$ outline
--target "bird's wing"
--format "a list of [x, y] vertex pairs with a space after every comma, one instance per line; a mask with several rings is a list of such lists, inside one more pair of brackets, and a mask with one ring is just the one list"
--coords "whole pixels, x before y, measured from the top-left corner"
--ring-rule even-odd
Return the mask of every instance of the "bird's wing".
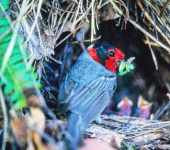
[[75, 92], [68, 97], [67, 101], [69, 104], [69, 110], [72, 112], [78, 113], [80, 116], [86, 120], [86, 118], [90, 121], [94, 119], [100, 114], [109, 103], [110, 100], [116, 88], [116, 77], [114, 76], [110, 77], [101, 77], [95, 80], [88, 84], [88, 85], [76, 90]]
[[73, 49], [73, 47], [71, 43], [67, 42], [64, 48], [63, 53], [64, 51], [62, 58], [61, 59], [62, 65], [60, 65], [60, 78], [59, 76], [60, 83], [63, 79], [63, 76], [64, 78], [66, 74], [71, 67], [72, 63]]
[[68, 134], [70, 137], [68, 140], [70, 141], [70, 145], [74, 148], [71, 149], [76, 149], [77, 143], [79, 142], [80, 138], [84, 133], [89, 124], [97, 118], [102, 112], [106, 106], [107, 106], [116, 87], [116, 77], [114, 76], [112, 77], [101, 77], [93, 81], [86, 86], [76, 90], [75, 92], [68, 97], [67, 102], [69, 102], [69, 110], [71, 111], [70, 115], [68, 119]]

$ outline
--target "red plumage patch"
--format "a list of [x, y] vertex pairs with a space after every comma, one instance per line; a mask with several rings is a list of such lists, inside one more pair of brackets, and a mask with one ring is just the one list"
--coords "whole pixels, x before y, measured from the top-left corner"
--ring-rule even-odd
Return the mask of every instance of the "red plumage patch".
[[105, 67], [109, 70], [114, 73], [117, 71], [117, 65], [116, 61], [114, 57], [108, 57], [110, 58], [106, 59], [105, 63]]
[[115, 49], [115, 55], [114, 56], [116, 61], [120, 61], [124, 59], [125, 55], [120, 49], [116, 48]]
[[[118, 62], [124, 59], [125, 55], [120, 49], [116, 48], [114, 50], [114, 56], [109, 56], [105, 61], [105, 68], [109, 70], [114, 73], [117, 71], [118, 67]], [[95, 61], [100, 62], [100, 60], [99, 56], [98, 56], [95, 48], [89, 48], [88, 51], [89, 54]], [[108, 49], [108, 51], [111, 50], [113, 49]]]
[[114, 73], [117, 71], [118, 67], [118, 62], [124, 59], [125, 55], [120, 49], [116, 48], [114, 50], [114, 56], [110, 56], [106, 59], [105, 64], [105, 66], [106, 68]]
[[100, 60], [98, 56], [95, 48], [89, 48], [88, 51], [89, 54], [93, 59], [94, 60], [98, 62], [100, 62]]

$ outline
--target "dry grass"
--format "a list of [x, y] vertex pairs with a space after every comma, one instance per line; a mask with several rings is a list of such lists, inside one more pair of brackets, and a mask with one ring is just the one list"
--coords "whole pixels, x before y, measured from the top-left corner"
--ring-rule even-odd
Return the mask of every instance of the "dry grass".
[[[53, 49], [59, 45], [70, 36], [75, 34], [79, 29], [84, 22], [88, 22], [90, 26], [90, 38], [92, 43], [96, 37], [96, 33], [98, 29], [98, 24], [102, 21], [100, 16], [102, 15], [102, 8], [111, 8], [107, 6], [112, 6], [112, 10], [110, 10], [106, 13], [106, 17], [111, 16], [107, 19], [114, 19], [118, 17], [124, 17], [124, 24], [128, 21], [148, 38], [149, 38], [150, 47], [155, 47], [154, 45], [160, 48], [166, 50], [169, 54], [170, 50], [170, 21], [169, 17], [170, 7], [168, 1], [161, 1], [157, 0], [156, 2], [151, 0], [140, 1], [138, 0], [131, 1], [115, 0], [109, 0], [105, 1], [101, 0], [91, 0], [93, 1], [85, 0], [65, 0], [63, 4], [56, 0], [46, 1], [39, 0], [37, 1], [31, 1], [25, 0], [24, 3], [28, 3], [29, 9], [25, 14], [23, 24], [26, 20], [29, 32], [26, 32], [27, 42], [32, 42], [32, 44], [36, 37], [39, 46], [34, 50], [32, 50], [33, 55], [37, 56], [42, 55], [38, 59], [49, 56], [53, 53]], [[63, 39], [60, 39], [61, 34], [66, 31], [70, 31], [70, 35], [69, 35]], [[136, 9], [130, 11], [130, 5], [133, 5]], [[44, 41], [48, 41], [49, 45], [43, 45]], [[42, 13], [46, 13], [46, 17], [43, 16]], [[137, 21], [142, 17], [142, 21]], [[49, 37], [54, 38], [51, 41]], [[19, 4], [18, 0], [14, 1]], [[33, 45], [31, 49], [34, 49]], [[37, 52], [39, 54], [33, 54]]]

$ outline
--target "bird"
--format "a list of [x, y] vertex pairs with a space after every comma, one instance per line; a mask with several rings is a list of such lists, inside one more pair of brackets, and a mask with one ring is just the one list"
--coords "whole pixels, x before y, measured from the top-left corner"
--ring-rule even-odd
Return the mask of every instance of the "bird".
[[119, 102], [117, 106], [119, 110], [118, 114], [121, 116], [130, 116], [132, 112], [132, 108], [133, 104], [132, 100], [131, 100], [126, 96], [124, 97], [123, 98], [120, 102]]
[[[133, 69], [131, 63], [125, 63], [125, 55], [122, 50], [113, 46], [112, 44], [104, 41], [97, 43], [93, 46], [86, 48], [81, 40], [80, 33], [78, 41], [83, 50], [75, 63], [70, 69], [63, 80], [59, 88], [58, 101], [62, 104], [67, 104], [69, 113], [68, 120], [66, 138], [66, 142], [70, 150], [76, 150], [85, 131], [91, 122], [95, 120], [104, 110], [111, 100], [112, 96], [116, 89], [117, 85], [117, 75], [123, 75], [127, 73]], [[128, 64], [131, 68], [128, 67]], [[118, 68], [121, 66], [121, 69]]]
[[151, 113], [151, 109], [152, 103], [148, 102], [142, 95], [139, 95], [138, 99], [137, 108], [137, 113], [138, 117], [145, 119], [148, 119], [149, 118]]

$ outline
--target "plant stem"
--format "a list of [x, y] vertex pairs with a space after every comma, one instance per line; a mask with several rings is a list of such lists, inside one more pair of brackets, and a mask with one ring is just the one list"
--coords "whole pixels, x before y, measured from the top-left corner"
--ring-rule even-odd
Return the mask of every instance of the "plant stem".
[[1, 87], [0, 89], [0, 101], [2, 109], [4, 121], [3, 122], [3, 139], [1, 149], [4, 150], [6, 149], [6, 143], [8, 136], [8, 116], [6, 106], [4, 97], [2, 91]]

